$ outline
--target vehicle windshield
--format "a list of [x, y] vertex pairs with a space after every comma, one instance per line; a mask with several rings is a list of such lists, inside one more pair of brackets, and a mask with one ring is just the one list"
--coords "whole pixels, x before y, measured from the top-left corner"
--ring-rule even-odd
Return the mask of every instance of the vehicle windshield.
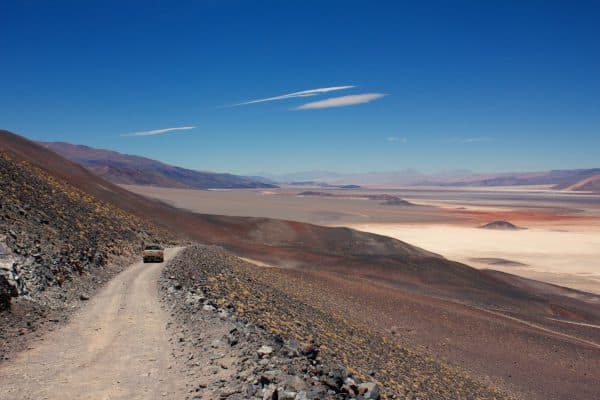
[[146, 247], [145, 245], [145, 250], [159, 250], [161, 249], [160, 246], [156, 245], [147, 245]]

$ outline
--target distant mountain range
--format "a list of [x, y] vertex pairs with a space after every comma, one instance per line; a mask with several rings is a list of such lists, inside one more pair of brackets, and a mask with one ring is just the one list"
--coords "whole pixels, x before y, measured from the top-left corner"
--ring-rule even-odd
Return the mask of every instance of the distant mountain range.
[[70, 160], [82, 165], [97, 175], [113, 183], [147, 185], [176, 188], [196, 188], [200, 189], [221, 188], [276, 188], [278, 183], [300, 186], [309, 186], [355, 188], [359, 185], [364, 186], [400, 186], [404, 185], [431, 186], [489, 186], [548, 185], [558, 190], [600, 192], [600, 168], [582, 169], [478, 174], [468, 170], [456, 170], [433, 174], [425, 174], [412, 169], [386, 172], [342, 173], [318, 170], [276, 175], [267, 173], [263, 173], [247, 176], [192, 170], [174, 166], [144, 157], [119, 153], [114, 151], [60, 142], [40, 142], [41, 145]]
[[594, 168], [592, 169], [555, 170], [539, 172], [505, 173], [494, 175], [481, 176], [475, 175], [464, 179], [452, 180], [445, 182], [432, 182], [439, 185], [458, 186], [507, 186], [530, 185], [551, 185], [556, 189], [585, 190], [575, 188], [576, 184], [581, 181], [600, 174], [600, 168]]
[[568, 182], [564, 184], [559, 185], [555, 188], [564, 190], [575, 191], [583, 191], [600, 192], [600, 173], [574, 182]]
[[507, 186], [530, 185], [549, 185], [556, 189], [567, 190], [600, 191], [600, 168], [586, 169], [557, 170], [534, 172], [518, 172], [479, 174], [466, 170], [457, 170], [434, 174], [426, 174], [410, 169], [398, 171], [384, 172], [352, 173], [344, 174], [335, 172], [319, 171], [310, 171], [281, 175], [263, 174], [274, 182], [296, 185], [300, 182], [310, 182], [315, 186], [340, 185], [393, 186], [409, 185], [432, 186]]
[[197, 171], [178, 167], [140, 156], [122, 154], [114, 151], [60, 142], [40, 142], [41, 145], [70, 160], [83, 166], [97, 175], [113, 183], [122, 184], [148, 185], [175, 188], [196, 188], [200, 189], [219, 188], [276, 188], [275, 184], [267, 179], [258, 177], [246, 177], [223, 173]]

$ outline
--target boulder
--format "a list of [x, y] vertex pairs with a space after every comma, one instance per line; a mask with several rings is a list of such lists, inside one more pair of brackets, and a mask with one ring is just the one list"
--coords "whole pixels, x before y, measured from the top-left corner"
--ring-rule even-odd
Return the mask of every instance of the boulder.
[[300, 348], [300, 353], [310, 359], [316, 359], [316, 358], [318, 354], [318, 348], [312, 343], [304, 343]]
[[294, 400], [308, 400], [307, 393], [303, 391], [301, 391], [297, 393]]
[[2, 275], [0, 275], [0, 311], [9, 310], [11, 303], [11, 297], [17, 297], [18, 293], [16, 288], [10, 284], [8, 280]]
[[348, 376], [347, 372], [344, 368], [340, 367], [334, 369], [322, 379], [323, 383], [333, 390], [339, 392], [345, 380]]
[[279, 400], [295, 400], [296, 398], [297, 393], [292, 391], [283, 391], [278, 395]]
[[345, 379], [344, 383], [340, 389], [341, 393], [345, 393], [352, 397], [355, 397], [358, 393], [358, 387], [355, 381], [351, 378], [349, 377]]
[[367, 382], [359, 385], [358, 386], [358, 390], [360, 394], [362, 394], [363, 398], [367, 400], [376, 400], [380, 398], [380, 392], [378, 387], [375, 383], [371, 382]]
[[260, 357], [267, 357], [271, 355], [273, 351], [273, 348], [270, 346], [264, 345], [260, 347], [257, 352]]
[[278, 400], [279, 396], [278, 395], [278, 390], [276, 386], [274, 385], [269, 385], [265, 390], [263, 396], [263, 400]]

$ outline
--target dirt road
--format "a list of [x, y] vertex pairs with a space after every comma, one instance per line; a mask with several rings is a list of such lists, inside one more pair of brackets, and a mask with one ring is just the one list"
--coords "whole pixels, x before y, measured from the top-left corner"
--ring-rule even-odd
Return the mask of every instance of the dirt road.
[[[165, 330], [168, 317], [161, 308], [157, 293], [157, 282], [163, 264], [145, 264], [139, 261], [117, 276], [74, 316], [69, 324], [45, 336], [42, 341], [34, 343], [31, 348], [0, 367], [0, 399], [23, 399], [179, 399], [185, 397], [184, 374], [178, 371]], [[180, 249], [167, 249], [165, 261], [173, 257]]]

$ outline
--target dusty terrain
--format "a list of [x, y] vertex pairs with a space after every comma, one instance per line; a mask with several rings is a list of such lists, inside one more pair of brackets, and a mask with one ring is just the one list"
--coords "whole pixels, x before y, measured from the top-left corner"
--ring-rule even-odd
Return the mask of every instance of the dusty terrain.
[[[184, 273], [196, 273], [201, 265], [209, 261], [226, 261], [218, 267], [229, 268], [227, 260], [200, 246], [200, 253], [178, 248], [166, 249], [165, 263], [147, 264], [138, 261], [114, 278], [73, 315], [66, 325], [43, 334], [24, 351], [0, 366], [0, 398], [8, 400], [35, 399], [222, 399], [287, 399], [292, 400], [353, 398], [362, 400], [379, 398], [379, 387], [373, 382], [353, 379], [345, 368], [318, 354], [316, 347], [287, 340], [236, 316], [232, 306], [225, 306], [221, 298], [206, 296], [196, 288], [197, 280], [190, 281]], [[174, 264], [172, 259], [181, 251], [183, 253]]]
[[[535, 223], [559, 225], [584, 223], [600, 228], [600, 195], [562, 192], [550, 190], [546, 187], [516, 187], [473, 188], [415, 187], [380, 189], [360, 189], [348, 190], [293, 187], [262, 190], [204, 190], [172, 189], [147, 186], [123, 185], [127, 189], [151, 198], [156, 198], [181, 208], [201, 213], [235, 216], [246, 216], [287, 219], [306, 222], [331, 225], [342, 225], [360, 223], [414, 223], [445, 222], [480, 225], [499, 219], [513, 220], [515, 215], [519, 221], [526, 221], [525, 227]], [[366, 196], [385, 195], [397, 196], [417, 206], [410, 207], [383, 205], [381, 201], [365, 199]], [[299, 196], [303, 191], [315, 191], [332, 194], [330, 196]]]
[[[381, 205], [382, 201], [373, 201], [363, 198], [311, 196], [297, 196], [305, 189], [285, 190], [208, 190], [171, 189], [146, 186], [123, 185], [124, 188], [149, 197], [159, 199], [171, 205], [196, 212], [220, 215], [274, 218], [292, 220], [318, 224], [341, 225], [352, 223], [420, 221], [426, 220], [437, 221], [444, 221], [452, 218], [441, 214], [432, 207], [404, 207]], [[344, 192], [349, 195], [355, 191]]]
[[[464, 369], [472, 381], [491, 385], [526, 398], [587, 398], [597, 391], [598, 330], [600, 315], [598, 296], [488, 270], [478, 270], [393, 238], [341, 227], [330, 227], [270, 218], [239, 217], [193, 213], [135, 194], [101, 179], [84, 169], [29, 141], [6, 132], [0, 132], [0, 144], [24, 169], [37, 168], [45, 172], [45, 179], [57, 182], [59, 188], [70, 186], [95, 201], [101, 201], [136, 218], [151, 220], [188, 240], [220, 246], [237, 255], [279, 268], [241, 267], [238, 272], [252, 282], [255, 292], [263, 293], [259, 316], [270, 309], [285, 311], [284, 304], [294, 305], [285, 314], [298, 314], [298, 320], [312, 314], [311, 321], [326, 320], [345, 327], [361, 324], [372, 329], [365, 347], [387, 356], [386, 361], [376, 365], [392, 373], [397, 370], [414, 379], [415, 391], [428, 384], [431, 374], [411, 375], [411, 368], [399, 367], [408, 360], [406, 353], [425, 351], [438, 366], [449, 362], [453, 370]], [[474, 192], [448, 192], [442, 208], [439, 204], [439, 192], [420, 192], [421, 201], [402, 195], [412, 203], [429, 204], [425, 207], [412, 207], [408, 219], [430, 215], [429, 221], [452, 221], [468, 226], [479, 226], [494, 220], [507, 220], [531, 229], [536, 221], [556, 225], [594, 219], [594, 198], [578, 197], [573, 202], [581, 205], [582, 212], [566, 206], [552, 195]], [[217, 274], [209, 292], [233, 291], [241, 303], [253, 301], [252, 294], [233, 290], [234, 279], [219, 279], [220, 264], [211, 267]], [[393, 337], [407, 352], [389, 352], [379, 345], [389, 341], [392, 330], [398, 334]], [[376, 205], [385, 209], [378, 219], [390, 214], [402, 221], [405, 207]], [[329, 349], [346, 344], [344, 336], [332, 333], [323, 339]], [[275, 291], [291, 301], [277, 303], [268, 299]], [[371, 200], [348, 199], [358, 209]], [[303, 199], [286, 193], [271, 199]], [[35, 243], [23, 242], [27, 251], [34, 251]], [[252, 208], [252, 202], [238, 204], [239, 209]], [[505, 207], [516, 197], [521, 206]], [[279, 208], [260, 203], [265, 212]], [[460, 390], [460, 381], [452, 381], [452, 390]], [[44, 204], [36, 200], [31, 206], [42, 210]], [[19, 314], [21, 324], [26, 324], [28, 314]], [[314, 317], [314, 309], [322, 311], [320, 319]], [[319, 203], [314, 211], [327, 211]], [[398, 380], [387, 374], [387, 383]], [[60, 200], [51, 192], [50, 201]], [[94, 269], [83, 273], [95, 276]], [[329, 205], [335, 209], [337, 198]], [[286, 320], [281, 319], [279, 325], [286, 326]], [[459, 207], [451, 201], [467, 204]], [[15, 214], [20, 222], [24, 216]], [[75, 288], [80, 280], [74, 278]]]
[[397, 288], [385, 278], [385, 274], [311, 269], [298, 270], [252, 265], [214, 247], [194, 252], [193, 258], [196, 268], [179, 267], [178, 279], [192, 282], [193, 287], [231, 307], [232, 311], [269, 330], [275, 334], [294, 338], [300, 342], [312, 338], [327, 358], [354, 369], [354, 376], [360, 379], [372, 374], [387, 395], [397, 394], [402, 398], [501, 398], [505, 396], [494, 387], [522, 399], [590, 399], [599, 390], [596, 367], [600, 351], [598, 325], [586, 327], [556, 321], [526, 320], [496, 311], [462, 305], [426, 296], [418, 296]]
[[4, 282], [0, 291], [0, 330], [0, 360], [23, 348], [30, 337], [38, 335], [49, 327], [54, 327], [67, 318], [71, 311], [81, 304], [80, 296], [91, 296], [100, 286], [130, 263], [132, 256], [139, 254], [141, 244], [150, 237], [168, 244], [176, 237], [147, 219], [135, 216], [110, 203], [94, 197], [76, 187], [58, 179], [46, 171], [20, 159], [15, 155], [4, 151], [9, 149], [2, 146], [0, 153], [0, 283]]
[[[314, 190], [329, 196], [303, 196], [298, 194], [307, 191], [299, 188], [263, 191], [215, 191], [181, 190], [136, 186], [126, 186], [131, 190], [192, 211], [228, 215], [251, 215], [290, 219], [334, 226], [346, 226], [399, 239], [477, 268], [490, 268], [529, 278], [600, 294], [600, 196], [589, 194], [563, 193], [538, 187], [474, 188], [426, 188], [343, 190]], [[386, 194], [396, 195], [418, 206], [384, 206], [381, 201], [364, 199], [368, 196]], [[495, 220], [505, 220], [528, 229], [508, 232], [477, 229]], [[498, 258], [508, 263], [498, 263]]]
[[[234, 293], [224, 298], [221, 293], [213, 291], [207, 283], [214, 280], [212, 272], [218, 270], [228, 277], [241, 261], [219, 248], [199, 245], [192, 245], [183, 251], [171, 262], [166, 265], [160, 279], [161, 298], [173, 318], [169, 330], [176, 353], [184, 362], [194, 398], [210, 400], [227, 398], [233, 400], [261, 399], [306, 400], [311, 399], [362, 400], [379, 398], [380, 390], [386, 390], [387, 381], [378, 386], [370, 375], [366, 380], [359, 379], [351, 361], [341, 364], [321, 350], [320, 346], [308, 335], [291, 337], [273, 331], [268, 316], [258, 313], [249, 318], [239, 303], [235, 304], [230, 300]], [[245, 294], [244, 304], [251, 307], [262, 293]], [[274, 304], [284, 304], [285, 293], [273, 293], [272, 300]]]
[[[384, 335], [393, 329], [402, 333], [393, 337], [410, 349], [418, 348], [438, 359], [442, 359], [523, 398], [588, 398], [598, 391], [596, 366], [600, 337], [598, 313], [600, 301], [596, 296], [486, 270], [486, 275], [522, 289], [526, 292], [516, 292], [495, 282], [476, 292], [471, 292], [472, 285], [483, 277], [461, 284], [454, 280], [463, 273], [457, 270], [445, 276], [445, 268], [437, 269], [433, 259], [413, 270], [405, 262], [388, 264], [374, 257], [362, 261], [345, 259], [326, 264], [323, 257], [311, 257], [304, 264], [287, 262], [272, 248], [266, 252], [248, 255], [262, 264], [285, 269], [269, 268], [260, 273], [270, 276], [265, 281], [280, 282], [270, 273], [285, 273], [281, 288], [289, 293], [297, 287], [312, 287], [298, 301], [328, 309], [334, 308], [339, 315], [352, 316], [351, 321], [363, 321]], [[542, 235], [540, 254], [544, 252], [544, 238], [547, 232], [558, 234], [547, 261], [557, 254], [568, 258], [577, 252], [585, 255], [586, 251], [569, 252], [569, 243], [584, 247], [592, 256], [586, 260], [595, 262], [598, 248], [569, 231], [574, 225], [594, 238], [598, 225], [599, 207], [595, 197], [559, 194], [535, 188], [480, 190], [476, 189], [444, 191], [442, 196], [435, 188], [403, 193], [401, 197], [427, 207], [385, 207], [363, 199], [298, 197], [292, 193], [241, 191], [216, 192], [204, 191], [164, 191], [146, 187], [141, 192], [149, 192], [173, 204], [197, 211], [218, 212], [227, 208], [227, 214], [292, 215], [314, 221], [319, 215], [334, 216], [332, 225], [349, 225], [348, 221], [365, 219], [374, 221], [377, 228], [385, 225], [379, 223], [389, 216], [395, 225], [442, 231], [438, 239], [442, 242], [455, 233], [455, 240], [461, 240], [462, 233], [471, 230], [475, 233], [463, 243], [476, 247], [480, 242], [482, 251], [470, 253], [469, 258], [487, 259], [467, 262], [490, 268], [490, 259], [497, 263], [492, 269], [508, 268], [517, 273], [519, 267], [505, 264], [513, 261], [504, 241], [491, 238], [486, 244], [493, 243], [501, 249], [492, 255], [481, 240], [486, 235], [513, 234]], [[577, 320], [579, 312], [565, 312], [550, 299], [554, 294], [584, 301], [590, 320]], [[514, 231], [485, 230], [478, 227], [495, 220], [507, 220], [529, 229]], [[585, 281], [586, 289], [595, 283], [587, 277]], [[298, 279], [298, 285], [289, 285], [294, 278]], [[532, 306], [539, 301], [538, 295], [548, 299]], [[457, 288], [450, 293], [447, 289], [455, 284]], [[507, 294], [505, 299], [495, 297], [501, 293]], [[516, 238], [513, 243], [527, 244]], [[560, 283], [570, 283], [563, 276]], [[443, 234], [448, 227], [449, 236]]]
[[[589, 230], [577, 231], [563, 231], [535, 228], [515, 231], [485, 230], [474, 227], [439, 225], [376, 224], [353, 225], [353, 228], [397, 238], [441, 254], [451, 259], [479, 268], [489, 268], [529, 278], [600, 294], [600, 231]], [[503, 259], [507, 262], [495, 262]]]
[[[446, 399], [469, 398], [503, 399], [510, 397], [488, 384], [470, 377], [462, 371], [431, 359], [426, 352], [412, 350], [394, 340], [394, 334], [403, 335], [399, 328], [392, 334], [356, 311], [372, 312], [358, 303], [344, 310], [350, 300], [347, 295], [331, 296], [307, 274], [287, 274], [277, 268], [264, 268], [248, 263], [217, 247], [194, 246], [185, 250], [175, 264], [168, 266], [165, 273], [182, 285], [191, 298], [199, 293], [214, 301], [214, 306], [233, 314], [262, 328], [280, 341], [279, 347], [289, 348], [290, 344], [298, 349], [312, 349], [314, 362], [304, 367], [287, 363], [287, 373], [277, 374], [282, 386], [294, 376], [310, 383], [302, 387], [310, 399], [339, 399], [352, 398], [336, 390], [329, 393], [317, 384], [322, 382], [331, 389], [340, 386], [330, 383], [328, 371], [333, 371], [340, 366], [358, 382], [373, 380], [381, 389], [383, 398], [399, 397], [409, 399], [425, 398]], [[227, 386], [236, 386], [240, 380], [231, 375]], [[193, 313], [188, 312], [183, 315], [189, 320], [193, 318]]]
[[[169, 318], [162, 309], [158, 300], [157, 284], [162, 264], [145, 264], [138, 262], [116, 277], [71, 319], [69, 324], [48, 334], [32, 344], [30, 349], [23, 352], [9, 362], [0, 365], [0, 398], [5, 399], [113, 399], [184, 398], [185, 390], [184, 374], [177, 370], [176, 360], [172, 355], [165, 328]], [[167, 261], [177, 253], [177, 248], [166, 252]]]

